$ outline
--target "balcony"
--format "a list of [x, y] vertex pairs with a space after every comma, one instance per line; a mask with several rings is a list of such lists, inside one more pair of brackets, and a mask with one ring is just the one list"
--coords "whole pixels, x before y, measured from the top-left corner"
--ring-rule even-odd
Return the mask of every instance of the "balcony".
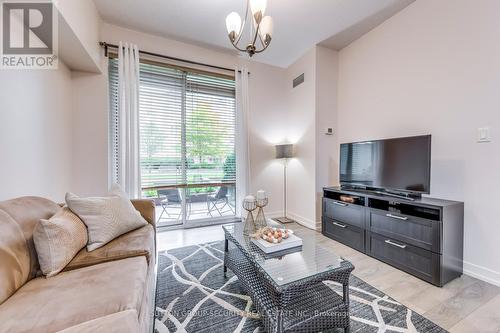
[[169, 226], [187, 226], [198, 223], [205, 222], [205, 224], [217, 223], [224, 218], [235, 216], [235, 183], [209, 183], [184, 186], [163, 186], [143, 188], [143, 197], [153, 199], [156, 206], [156, 211], [157, 225], [160, 227]]

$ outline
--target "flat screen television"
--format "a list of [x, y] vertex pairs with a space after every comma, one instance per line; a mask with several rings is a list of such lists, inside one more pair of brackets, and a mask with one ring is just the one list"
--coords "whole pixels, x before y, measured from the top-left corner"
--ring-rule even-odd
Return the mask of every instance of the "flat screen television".
[[340, 145], [340, 182], [342, 186], [357, 187], [395, 192], [415, 194], [430, 194], [431, 153], [431, 135], [419, 136], [360, 142], [346, 143]]

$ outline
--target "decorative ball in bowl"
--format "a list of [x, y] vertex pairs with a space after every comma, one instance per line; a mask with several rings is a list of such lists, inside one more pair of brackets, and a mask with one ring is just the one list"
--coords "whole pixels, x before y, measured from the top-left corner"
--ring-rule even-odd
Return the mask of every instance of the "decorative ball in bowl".
[[292, 230], [286, 229], [282, 229], [270, 227], [266, 227], [259, 230], [260, 238], [270, 243], [274, 243], [275, 244], [280, 243], [284, 240], [282, 239], [287, 239], [293, 232]]

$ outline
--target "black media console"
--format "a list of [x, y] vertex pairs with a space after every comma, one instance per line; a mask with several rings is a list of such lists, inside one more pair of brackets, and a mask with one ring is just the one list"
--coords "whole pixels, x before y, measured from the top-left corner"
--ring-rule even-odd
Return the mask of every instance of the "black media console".
[[412, 201], [361, 190], [344, 190], [339, 187], [329, 187], [323, 189], [322, 233], [326, 236], [438, 286], [442, 286], [463, 273], [463, 225], [464, 203], [460, 202], [423, 197]]

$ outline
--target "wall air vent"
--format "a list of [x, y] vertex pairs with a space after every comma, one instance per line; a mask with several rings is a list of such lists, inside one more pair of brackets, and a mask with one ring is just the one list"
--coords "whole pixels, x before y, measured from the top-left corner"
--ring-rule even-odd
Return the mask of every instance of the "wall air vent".
[[294, 79], [293, 80], [293, 88], [294, 88], [303, 83], [304, 81], [304, 73], [302, 73], [302, 74], [298, 76]]

